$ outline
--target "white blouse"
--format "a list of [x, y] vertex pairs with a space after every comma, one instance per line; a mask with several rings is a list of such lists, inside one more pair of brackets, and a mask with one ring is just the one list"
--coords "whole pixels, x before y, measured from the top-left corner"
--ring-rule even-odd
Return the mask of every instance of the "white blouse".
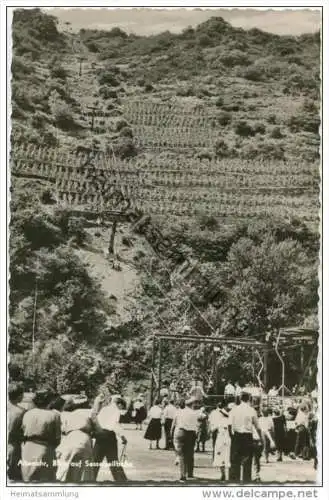
[[151, 419], [161, 419], [162, 417], [163, 409], [156, 405], [154, 406], [152, 406], [149, 411], [148, 416]]

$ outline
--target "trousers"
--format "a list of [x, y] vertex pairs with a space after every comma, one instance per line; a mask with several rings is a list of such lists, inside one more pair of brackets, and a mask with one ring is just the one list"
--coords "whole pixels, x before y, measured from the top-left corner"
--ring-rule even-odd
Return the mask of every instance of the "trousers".
[[243, 482], [251, 482], [252, 463], [253, 453], [253, 444], [252, 433], [234, 433], [232, 437], [231, 444], [231, 459], [230, 480], [236, 482], [240, 482], [241, 466], [242, 468], [242, 478]]
[[96, 481], [100, 465], [104, 458], [106, 458], [109, 464], [110, 468], [114, 481], [119, 482], [125, 482], [127, 479], [124, 470], [122, 466], [118, 465], [118, 447], [117, 440], [115, 432], [106, 430], [103, 430], [97, 433], [96, 438], [94, 449], [94, 461], [97, 465], [93, 469], [93, 480]]
[[176, 436], [176, 451], [179, 458], [180, 466], [180, 471], [181, 477], [193, 477], [194, 467], [194, 450], [196, 438], [196, 431], [189, 431], [182, 429], [178, 429]]

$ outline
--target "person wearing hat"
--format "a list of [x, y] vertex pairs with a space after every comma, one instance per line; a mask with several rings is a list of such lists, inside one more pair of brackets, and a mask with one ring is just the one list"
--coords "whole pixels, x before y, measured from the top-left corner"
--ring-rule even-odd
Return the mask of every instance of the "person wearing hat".
[[262, 440], [262, 436], [258, 421], [257, 414], [254, 408], [251, 407], [250, 402], [250, 394], [243, 391], [241, 394], [241, 401], [240, 405], [235, 405], [232, 409], [230, 413], [228, 430], [231, 438], [231, 458], [230, 479], [235, 482], [240, 482], [240, 471], [242, 466], [243, 472], [243, 482], [251, 482], [251, 476], [253, 452], [253, 431], [255, 428], [260, 440]]
[[35, 408], [27, 411], [24, 415], [22, 424], [23, 432], [22, 457], [21, 466], [23, 482], [30, 482], [34, 481], [45, 482], [52, 482], [56, 480], [56, 467], [55, 463], [56, 455], [55, 451], [60, 442], [61, 436], [61, 424], [60, 415], [47, 407], [53, 399], [53, 394], [47, 390], [36, 392], [34, 399]]
[[117, 437], [120, 436], [121, 438], [122, 445], [126, 445], [127, 441], [120, 423], [121, 412], [125, 410], [125, 402], [121, 397], [117, 396], [108, 404], [102, 407], [97, 416], [93, 415], [95, 427], [95, 443], [93, 452], [94, 456], [93, 458], [95, 465], [93, 468], [94, 477], [94, 481], [96, 481], [100, 465], [104, 458], [107, 458], [114, 481], [126, 481], [127, 479], [121, 464], [118, 464], [118, 444]]
[[198, 405], [198, 401], [193, 397], [186, 400], [185, 407], [178, 412], [175, 419], [175, 438], [176, 452], [179, 459], [180, 471], [180, 481], [185, 481], [187, 477], [189, 478], [193, 478], [194, 463], [194, 450], [196, 439], [198, 425], [199, 413], [197, 409]]
[[9, 402], [7, 408], [7, 423], [8, 427], [7, 432], [8, 437], [7, 460], [8, 467], [7, 472], [9, 480], [17, 481], [21, 481], [21, 468], [19, 465], [21, 457], [21, 444], [23, 439], [22, 422], [25, 410], [18, 405], [22, 399], [24, 390], [22, 385], [18, 383], [10, 383], [8, 387]]

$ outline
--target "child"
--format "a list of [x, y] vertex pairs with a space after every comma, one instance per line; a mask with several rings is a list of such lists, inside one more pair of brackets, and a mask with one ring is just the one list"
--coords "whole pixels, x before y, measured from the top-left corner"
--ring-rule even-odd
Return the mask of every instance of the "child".
[[286, 446], [286, 431], [287, 433], [286, 424], [286, 419], [283, 413], [279, 409], [275, 409], [273, 418], [274, 438], [278, 454], [277, 461], [280, 462], [282, 461], [282, 456]]
[[268, 408], [263, 410], [263, 415], [259, 417], [259, 425], [262, 431], [263, 441], [263, 445], [266, 463], [269, 463], [269, 453], [275, 446], [274, 442], [272, 438], [271, 434], [273, 430], [273, 422], [271, 412]]

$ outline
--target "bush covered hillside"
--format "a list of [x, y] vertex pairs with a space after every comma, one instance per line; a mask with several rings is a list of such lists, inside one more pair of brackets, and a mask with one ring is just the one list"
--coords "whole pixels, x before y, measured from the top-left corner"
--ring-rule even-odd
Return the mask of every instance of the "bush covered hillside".
[[[10, 259], [10, 378], [24, 380], [27, 387], [49, 385], [58, 391], [96, 390], [105, 380], [117, 390], [143, 390], [149, 387], [152, 337], [155, 332], [179, 333], [186, 326], [199, 335], [254, 336], [263, 341], [268, 332], [274, 334], [280, 327], [299, 325], [317, 326], [319, 226], [320, 147], [320, 35], [278, 36], [255, 29], [247, 31], [235, 28], [220, 18], [213, 18], [193, 29], [189, 27], [180, 34], [164, 33], [149, 37], [128, 34], [116, 27], [110, 31], [81, 30], [78, 34], [38, 9], [16, 9], [13, 20]], [[180, 346], [164, 351], [164, 376], [173, 376], [188, 381], [192, 373], [212, 374], [204, 347], [192, 347], [188, 353]], [[250, 353], [227, 348], [218, 354], [218, 364], [224, 377], [227, 370], [245, 378], [251, 376]], [[298, 362], [292, 354], [287, 376], [292, 384], [296, 380]], [[275, 359], [270, 360], [269, 382], [278, 383]], [[182, 268], [192, 262], [193, 272], [184, 275]]]

